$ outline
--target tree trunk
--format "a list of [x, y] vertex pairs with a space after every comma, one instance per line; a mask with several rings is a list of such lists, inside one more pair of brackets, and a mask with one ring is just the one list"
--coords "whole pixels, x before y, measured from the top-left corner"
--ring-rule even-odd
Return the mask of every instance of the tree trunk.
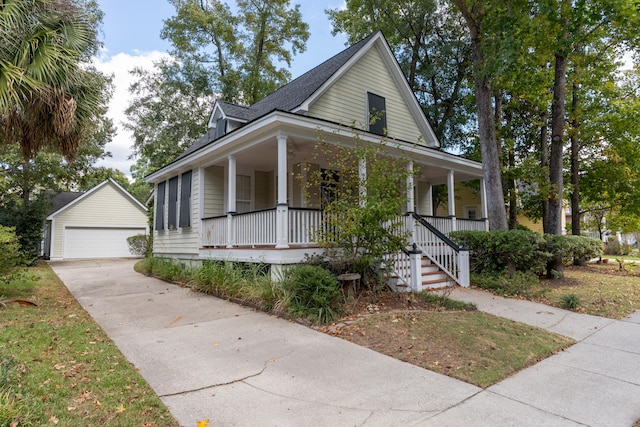
[[[542, 123], [540, 135], [540, 165], [544, 175], [545, 182], [550, 182], [548, 170], [549, 164], [549, 154], [548, 131], [548, 112], [546, 111], [541, 115]], [[546, 233], [549, 228], [548, 222], [549, 220], [549, 202], [548, 198], [545, 194], [542, 198], [541, 203], [543, 230]]]
[[484, 69], [486, 61], [481, 47], [482, 43], [481, 22], [484, 13], [476, 3], [471, 10], [463, 0], [454, 0], [455, 5], [459, 8], [465, 20], [471, 36], [472, 55], [479, 137], [483, 166], [483, 175], [487, 196], [487, 203], [490, 226], [490, 230], [507, 230], [508, 226], [504, 202], [504, 195], [501, 177], [501, 173], [495, 126], [495, 122], [492, 105], [492, 97], [491, 80], [486, 74]]
[[[581, 235], [581, 224], [579, 182], [580, 159], [579, 158], [580, 147], [579, 118], [579, 104], [578, 85], [574, 82], [572, 86], [571, 125], [571, 182], [572, 186], [571, 199], [571, 219], [572, 235]], [[583, 257], [574, 257], [573, 264], [582, 266], [586, 264], [586, 259]]]
[[[555, 57], [554, 80], [552, 110], [552, 132], [550, 162], [550, 178], [551, 190], [549, 200], [549, 228], [546, 233], [557, 235], [562, 234], [563, 196], [563, 137], [565, 120], [566, 74], [568, 59], [564, 54], [556, 53]], [[562, 257], [559, 253], [547, 264], [547, 275], [554, 277], [563, 277], [563, 268]]]

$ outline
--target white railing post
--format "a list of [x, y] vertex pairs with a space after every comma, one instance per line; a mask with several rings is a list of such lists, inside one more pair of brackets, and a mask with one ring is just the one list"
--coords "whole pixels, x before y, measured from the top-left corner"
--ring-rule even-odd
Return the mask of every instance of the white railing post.
[[289, 222], [288, 205], [284, 204], [281, 205], [279, 204], [276, 211], [276, 249], [282, 249], [289, 248]]
[[410, 284], [412, 291], [417, 292], [422, 292], [422, 251], [414, 244], [412, 249], [409, 251], [410, 257]]
[[227, 248], [233, 248], [235, 243], [234, 217], [232, 213], [228, 213], [227, 216]]
[[458, 256], [458, 269], [459, 267], [458, 277], [460, 286], [467, 288], [470, 286], [470, 273], [469, 252], [468, 250], [460, 249]]

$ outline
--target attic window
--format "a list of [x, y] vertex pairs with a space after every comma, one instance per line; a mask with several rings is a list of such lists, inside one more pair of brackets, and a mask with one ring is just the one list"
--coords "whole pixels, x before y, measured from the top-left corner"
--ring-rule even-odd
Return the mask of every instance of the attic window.
[[226, 134], [227, 122], [227, 120], [223, 118], [219, 118], [216, 122], [215, 139], [216, 139]]
[[379, 135], [385, 135], [387, 126], [386, 119], [386, 107], [385, 98], [367, 91], [369, 118], [369, 131]]

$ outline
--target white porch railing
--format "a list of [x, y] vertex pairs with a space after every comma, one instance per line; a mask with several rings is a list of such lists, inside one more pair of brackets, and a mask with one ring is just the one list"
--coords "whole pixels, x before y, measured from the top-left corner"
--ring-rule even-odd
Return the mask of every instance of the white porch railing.
[[448, 238], [439, 230], [434, 227], [424, 218], [416, 215], [414, 217], [416, 221], [415, 234], [415, 242], [424, 255], [426, 256], [444, 272], [452, 278], [459, 284], [464, 287], [469, 287], [469, 252], [460, 248]]
[[[458, 225], [468, 229], [484, 230], [486, 226], [484, 221], [464, 220], [454, 225], [455, 219], [446, 217], [424, 217], [413, 214], [400, 217], [401, 226], [395, 231], [415, 241], [418, 249], [443, 271], [462, 286], [469, 286], [469, 264], [468, 251], [461, 250], [445, 235]], [[277, 215], [276, 208], [258, 211], [207, 218], [202, 220], [202, 247], [234, 247], [275, 246], [277, 241]], [[288, 208], [288, 245], [314, 245], [316, 233], [323, 225], [323, 212], [319, 210], [299, 208]], [[404, 253], [390, 254], [386, 259], [392, 267], [400, 282], [407, 284], [412, 276], [417, 276], [417, 268], [412, 264], [417, 257]], [[418, 263], [420, 255], [417, 255]]]
[[487, 224], [489, 223], [485, 220], [479, 219], [472, 219], [456, 218], [456, 227], [458, 231], [488, 231]]
[[480, 219], [469, 219], [454, 217], [447, 217], [427, 216], [421, 215], [420, 217], [434, 227], [447, 237], [452, 231], [487, 231], [487, 221]]
[[268, 246], [276, 244], [276, 209], [269, 209], [231, 215], [233, 223], [233, 228], [235, 232], [235, 240], [229, 243], [230, 246]]
[[207, 218], [202, 220], [202, 231], [201, 229], [202, 245], [205, 247], [223, 247], [227, 245], [228, 241], [227, 233], [228, 227], [228, 219], [226, 215], [222, 216]]
[[321, 210], [302, 208], [289, 208], [288, 212], [289, 218], [289, 245], [304, 245], [315, 244], [315, 238], [322, 225], [323, 212]]
[[[250, 212], [212, 217], [202, 220], [202, 246], [207, 247], [240, 246], [270, 246], [276, 244], [276, 208]], [[317, 209], [301, 208], [288, 208], [288, 244], [293, 245], [313, 245], [318, 231], [323, 225], [323, 212]], [[486, 221], [444, 217], [420, 216], [420, 219], [428, 223], [440, 232], [446, 236], [454, 229], [459, 230], [475, 230], [482, 231], [486, 230]], [[407, 216], [402, 218], [405, 223], [405, 230], [411, 230], [410, 225], [411, 217]], [[229, 240], [229, 230], [232, 230], [233, 239]], [[229, 221], [233, 222], [230, 227]]]
[[[230, 247], [241, 246], [245, 247], [264, 246], [275, 246], [277, 237], [276, 230], [276, 208], [257, 211], [206, 218], [202, 220], [202, 247]], [[288, 215], [288, 245], [310, 245], [315, 244], [316, 231], [322, 226], [322, 212], [316, 209], [294, 208], [288, 208]], [[229, 240], [229, 230], [232, 230], [231, 235], [233, 239]]]

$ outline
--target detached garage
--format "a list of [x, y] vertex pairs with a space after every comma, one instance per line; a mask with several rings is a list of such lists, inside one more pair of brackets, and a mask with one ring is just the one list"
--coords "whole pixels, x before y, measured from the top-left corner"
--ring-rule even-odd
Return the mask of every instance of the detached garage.
[[147, 217], [147, 209], [120, 185], [110, 179], [84, 193], [67, 192], [59, 194], [52, 199], [52, 208], [47, 218], [42, 255], [47, 259], [58, 260], [67, 259], [132, 257], [126, 238], [137, 234], [148, 234]]

